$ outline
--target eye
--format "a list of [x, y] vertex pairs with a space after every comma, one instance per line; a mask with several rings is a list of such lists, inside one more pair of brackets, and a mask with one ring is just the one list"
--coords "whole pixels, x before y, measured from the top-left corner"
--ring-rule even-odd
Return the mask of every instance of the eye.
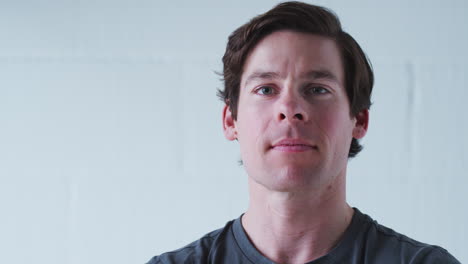
[[268, 86], [262, 86], [256, 90], [256, 93], [263, 95], [270, 95], [274, 94], [274, 89], [272, 87]]
[[313, 86], [306, 89], [306, 94], [324, 94], [329, 93], [329, 90], [321, 86]]

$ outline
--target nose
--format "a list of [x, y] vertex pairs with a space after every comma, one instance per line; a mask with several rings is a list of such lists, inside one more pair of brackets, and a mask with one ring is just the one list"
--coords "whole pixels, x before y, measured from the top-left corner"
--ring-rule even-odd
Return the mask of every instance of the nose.
[[300, 98], [297, 98], [293, 95], [286, 95], [278, 101], [278, 106], [277, 117], [278, 121], [300, 122], [304, 122], [308, 120], [308, 116], [305, 110], [303, 103]]

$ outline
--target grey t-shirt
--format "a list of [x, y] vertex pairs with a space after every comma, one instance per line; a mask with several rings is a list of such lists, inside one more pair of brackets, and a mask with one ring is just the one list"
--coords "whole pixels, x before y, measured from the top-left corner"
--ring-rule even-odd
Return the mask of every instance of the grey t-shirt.
[[[386, 264], [405, 263], [443, 264], [461, 263], [444, 249], [438, 246], [429, 245], [416, 241], [379, 224], [367, 215], [354, 208], [355, 212], [351, 222], [337, 246], [326, 255], [306, 264], [336, 264], [340, 263], [353, 264]], [[219, 264], [251, 263], [256, 264], [275, 264], [262, 255], [253, 245], [247, 236], [241, 224], [241, 217], [229, 222], [222, 228], [209, 233], [198, 240], [178, 250], [153, 257], [147, 264], [171, 264], [175, 263], [206, 264], [210, 263]]]

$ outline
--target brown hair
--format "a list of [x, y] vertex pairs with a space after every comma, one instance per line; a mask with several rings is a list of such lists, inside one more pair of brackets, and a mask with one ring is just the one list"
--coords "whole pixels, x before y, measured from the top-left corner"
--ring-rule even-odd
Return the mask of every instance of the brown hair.
[[[229, 107], [233, 117], [236, 121], [241, 78], [245, 61], [249, 53], [262, 38], [274, 32], [281, 30], [290, 30], [298, 32], [317, 34], [334, 40], [341, 51], [341, 55], [344, 67], [346, 93], [350, 103], [350, 114], [355, 117], [360, 111], [370, 108], [371, 103], [370, 99], [373, 85], [373, 74], [371, 66], [365, 54], [356, 41], [347, 33], [342, 30], [340, 21], [332, 11], [322, 7], [294, 1], [281, 3], [269, 11], [254, 18], [234, 31], [229, 37], [225, 53], [223, 57], [223, 68], [224, 90], [218, 90], [218, 95]], [[348, 157], [355, 157], [362, 149], [357, 139], [353, 138], [351, 144]]]

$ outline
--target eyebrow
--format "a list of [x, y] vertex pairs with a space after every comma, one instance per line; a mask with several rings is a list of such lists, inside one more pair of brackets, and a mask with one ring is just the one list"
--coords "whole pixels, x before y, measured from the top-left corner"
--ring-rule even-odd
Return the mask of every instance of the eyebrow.
[[337, 77], [331, 71], [323, 69], [319, 70], [313, 70], [306, 73], [301, 76], [306, 78], [315, 80], [316, 79], [324, 79], [335, 82], [339, 84], [339, 81]]
[[248, 76], [248, 77], [244, 83], [244, 87], [245, 86], [250, 82], [257, 79], [264, 80], [270, 80], [279, 78], [279, 73], [275, 72], [265, 72], [257, 71]]
[[[319, 69], [321, 70], [312, 70], [305, 73], [300, 76], [301, 78], [305, 78], [314, 80], [319, 79], [324, 79], [335, 82], [339, 84], [338, 78], [331, 71], [323, 69]], [[276, 79], [280, 77], [280, 75], [278, 72], [266, 71], [268, 72], [257, 71], [248, 76], [248, 77], [244, 83], [244, 87], [245, 86], [250, 82], [257, 79], [264, 80], [269, 80]]]

